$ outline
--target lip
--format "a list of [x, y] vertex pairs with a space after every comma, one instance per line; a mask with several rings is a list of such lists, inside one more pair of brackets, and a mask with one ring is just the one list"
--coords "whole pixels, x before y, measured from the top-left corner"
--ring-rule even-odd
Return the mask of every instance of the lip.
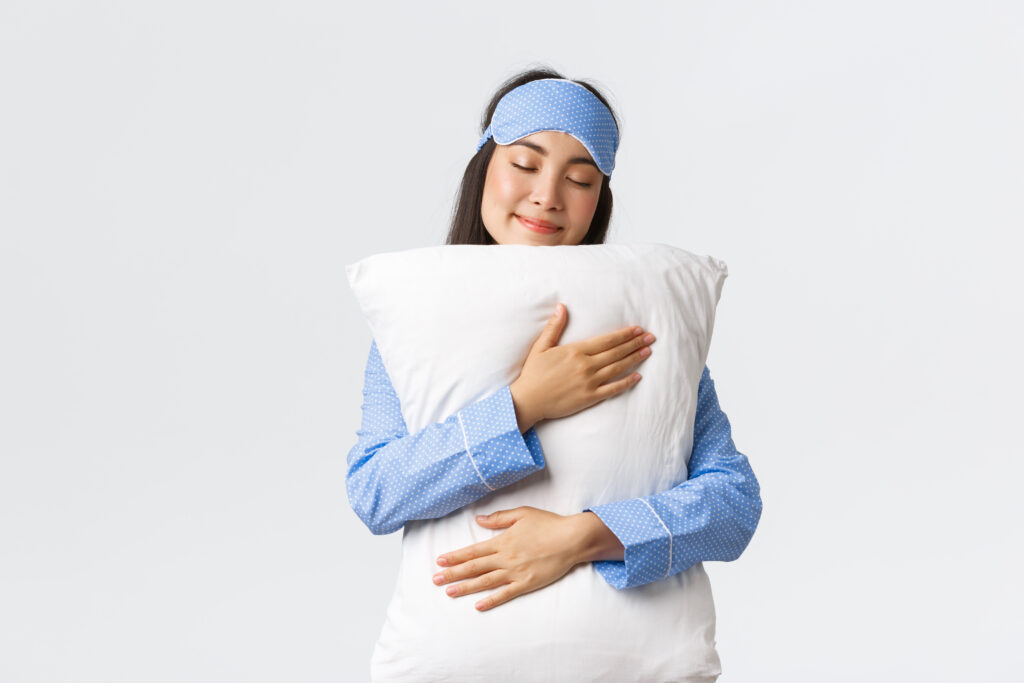
[[515, 214], [515, 216], [520, 223], [529, 230], [543, 234], [551, 234], [558, 231], [559, 227], [549, 222], [535, 219], [529, 219]]

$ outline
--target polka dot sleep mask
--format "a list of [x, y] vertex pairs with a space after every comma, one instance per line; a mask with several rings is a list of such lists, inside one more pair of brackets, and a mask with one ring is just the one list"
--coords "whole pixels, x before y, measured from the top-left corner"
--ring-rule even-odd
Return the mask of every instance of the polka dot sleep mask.
[[567, 79], [547, 78], [528, 82], [508, 92], [499, 100], [489, 125], [478, 142], [477, 152], [492, 135], [496, 144], [506, 145], [535, 132], [550, 130], [569, 133], [583, 144], [604, 174], [610, 176], [614, 166], [614, 160], [619, 141], [618, 130], [610, 110], [586, 87]]

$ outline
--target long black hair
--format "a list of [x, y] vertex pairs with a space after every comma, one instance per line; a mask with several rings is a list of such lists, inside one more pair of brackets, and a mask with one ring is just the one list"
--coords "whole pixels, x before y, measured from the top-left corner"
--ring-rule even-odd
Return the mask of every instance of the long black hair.
[[[494, 245], [495, 241], [486, 230], [481, 215], [483, 191], [487, 169], [496, 144], [491, 136], [467, 164], [453, 210], [451, 226], [445, 244]], [[598, 201], [590, 227], [580, 244], [599, 244], [604, 242], [612, 212], [613, 200], [609, 176], [602, 174], [602, 181]], [[544, 67], [527, 70], [509, 79], [498, 88], [486, 109], [481, 121], [480, 134], [487, 129], [500, 98], [513, 89], [531, 81], [547, 78], [565, 78], [555, 70]], [[611, 111], [617, 130], [619, 125], [617, 116], [605, 97], [596, 87], [584, 81], [575, 81], [590, 91]]]

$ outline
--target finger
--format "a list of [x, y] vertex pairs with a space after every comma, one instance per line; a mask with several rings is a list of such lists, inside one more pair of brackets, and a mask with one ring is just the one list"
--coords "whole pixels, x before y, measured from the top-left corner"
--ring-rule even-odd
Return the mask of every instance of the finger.
[[478, 611], [485, 611], [492, 608], [509, 601], [525, 592], [520, 582], [512, 581], [488, 596], [478, 601], [475, 606]]
[[604, 367], [595, 372], [593, 376], [598, 383], [602, 384], [612, 379], [619, 377], [624, 373], [636, 367], [649, 357], [651, 353], [650, 347], [645, 346], [637, 350], [620, 360]]
[[642, 328], [638, 326], [630, 326], [608, 333], [577, 342], [581, 350], [589, 355], [594, 355], [605, 351], [629, 340], [643, 332]]
[[617, 381], [602, 385], [596, 391], [599, 401], [621, 393], [638, 383], [641, 379], [640, 373], [631, 373], [630, 375]]
[[552, 347], [556, 345], [565, 327], [567, 316], [567, 312], [563, 304], [557, 303], [555, 312], [550, 318], [531, 348], [531, 352], [542, 351]]
[[445, 589], [446, 594], [453, 598], [478, 592], [489, 589], [498, 587], [505, 584], [509, 581], [508, 574], [505, 570], [498, 569], [486, 573], [481, 576], [452, 584]]
[[509, 518], [488, 517], [478, 516], [476, 519], [477, 523], [484, 527], [494, 529], [501, 528], [505, 528], [512, 525], [516, 520]]
[[485, 516], [477, 515], [477, 522], [490, 528], [502, 528], [510, 526], [523, 517], [530, 508], [529, 506], [522, 506], [512, 509], [500, 510]]
[[433, 577], [433, 581], [437, 586], [477, 576], [491, 571], [503, 569], [496, 553], [482, 558], [476, 558], [436, 573]]
[[[635, 336], [603, 352], [592, 355], [598, 366], [607, 366], [649, 346], [655, 339], [653, 334], [648, 333]], [[651, 342], [646, 341], [649, 336], [651, 338]]]
[[450, 552], [440, 555], [437, 559], [438, 566], [452, 566], [469, 560], [478, 557], [486, 556], [495, 552], [493, 545], [493, 538], [488, 540]]

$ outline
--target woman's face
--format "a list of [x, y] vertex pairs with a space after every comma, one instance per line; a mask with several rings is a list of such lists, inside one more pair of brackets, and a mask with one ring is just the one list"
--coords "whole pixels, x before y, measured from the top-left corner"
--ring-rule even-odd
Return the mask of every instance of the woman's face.
[[603, 176], [584, 146], [574, 136], [558, 131], [539, 131], [507, 145], [496, 145], [487, 169], [482, 199], [481, 216], [486, 229], [497, 244], [555, 245], [578, 245], [587, 234], [597, 205]]

